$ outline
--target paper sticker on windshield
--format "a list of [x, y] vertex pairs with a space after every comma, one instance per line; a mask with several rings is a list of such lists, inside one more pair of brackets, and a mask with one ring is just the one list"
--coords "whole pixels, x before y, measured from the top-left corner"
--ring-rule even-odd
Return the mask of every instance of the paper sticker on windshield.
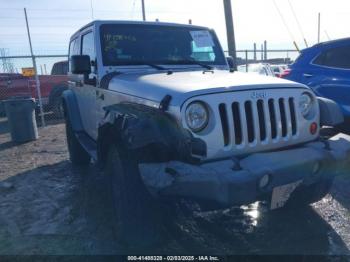
[[214, 43], [211, 35], [209, 31], [205, 30], [200, 30], [202, 31], [191, 31], [190, 33], [197, 47], [213, 47], [214, 45]]

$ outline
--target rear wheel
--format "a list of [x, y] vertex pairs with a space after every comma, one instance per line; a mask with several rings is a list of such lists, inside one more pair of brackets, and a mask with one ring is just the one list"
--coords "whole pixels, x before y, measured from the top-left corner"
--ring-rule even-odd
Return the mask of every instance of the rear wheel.
[[150, 194], [144, 184], [140, 175], [137, 161], [133, 155], [127, 150], [121, 146], [112, 145], [109, 151], [106, 166], [106, 172], [111, 182], [115, 219], [115, 232], [118, 240], [125, 244], [130, 246], [137, 245], [148, 245], [156, 243], [160, 240], [161, 230], [160, 211], [155, 199]]
[[69, 120], [67, 116], [66, 119], [66, 132], [68, 148], [71, 162], [75, 165], [88, 165], [90, 162], [91, 158], [90, 156], [81, 145], [75, 135]]
[[50, 94], [49, 100], [50, 102], [50, 108], [56, 118], [61, 119], [64, 117], [64, 110], [62, 100], [62, 94], [67, 88], [64, 86], [56, 86], [58, 87], [54, 87]]

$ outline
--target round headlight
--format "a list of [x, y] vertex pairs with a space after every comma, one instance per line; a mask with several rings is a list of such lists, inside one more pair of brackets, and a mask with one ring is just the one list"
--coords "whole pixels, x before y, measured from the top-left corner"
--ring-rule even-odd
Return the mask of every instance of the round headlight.
[[199, 132], [203, 130], [207, 125], [208, 124], [209, 116], [208, 110], [205, 104], [201, 102], [197, 101], [191, 103], [187, 106], [185, 114], [186, 120], [186, 122], [189, 128], [194, 132]]
[[313, 103], [313, 99], [311, 95], [307, 93], [303, 93], [300, 98], [299, 101], [299, 109], [302, 115], [305, 117], [307, 116], [312, 108]]

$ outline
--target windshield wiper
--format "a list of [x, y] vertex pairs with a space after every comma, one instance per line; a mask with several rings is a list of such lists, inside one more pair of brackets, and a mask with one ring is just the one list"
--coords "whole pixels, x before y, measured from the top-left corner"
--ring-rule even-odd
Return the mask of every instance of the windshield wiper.
[[193, 64], [198, 65], [206, 69], [211, 70], [213, 69], [213, 66], [208, 65], [198, 61], [194, 60], [180, 60], [175, 62], [179, 63], [192, 65], [190, 64]]
[[168, 69], [159, 65], [151, 63], [144, 62], [140, 61], [141, 62], [134, 62], [133, 60], [132, 65], [145, 65], [149, 66], [158, 70], [168, 70]]
[[167, 68], [154, 64], [150, 63], [146, 63], [144, 64], [154, 68], [158, 70], [169, 70]]

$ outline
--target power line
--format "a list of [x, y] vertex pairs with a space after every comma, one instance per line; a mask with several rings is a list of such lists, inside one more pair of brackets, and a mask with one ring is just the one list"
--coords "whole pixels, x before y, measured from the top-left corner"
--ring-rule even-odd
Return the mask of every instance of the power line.
[[133, 0], [132, 8], [131, 13], [131, 17], [133, 20], [135, 8], [136, 0]]
[[297, 23], [298, 27], [303, 39], [306, 46], [307, 48], [308, 46], [308, 44], [306, 39], [302, 28], [300, 23], [298, 19], [295, 11], [290, 1], [291, 0], [288, 0], [288, 2], [294, 17]]
[[295, 40], [294, 36], [291, 31], [286, 21], [283, 16], [281, 11], [278, 6], [275, 0], [272, 0], [275, 7], [280, 16], [281, 19], [285, 27], [286, 28], [289, 35], [292, 39], [293, 43], [297, 50], [297, 51], [301, 51], [300, 50]]

